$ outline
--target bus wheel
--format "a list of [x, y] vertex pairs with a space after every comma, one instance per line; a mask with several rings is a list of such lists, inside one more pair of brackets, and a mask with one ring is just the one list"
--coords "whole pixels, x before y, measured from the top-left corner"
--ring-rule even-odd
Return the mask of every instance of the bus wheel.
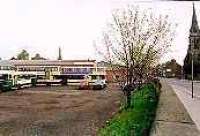
[[17, 85], [17, 89], [21, 89], [21, 85]]

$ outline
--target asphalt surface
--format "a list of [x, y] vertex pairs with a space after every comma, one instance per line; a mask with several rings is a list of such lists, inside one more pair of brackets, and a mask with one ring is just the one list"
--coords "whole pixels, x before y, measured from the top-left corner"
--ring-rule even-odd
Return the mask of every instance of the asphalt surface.
[[[191, 95], [192, 91], [192, 82], [188, 80], [178, 79], [173, 78], [169, 79], [165, 79], [170, 85], [177, 86], [183, 88], [184, 88], [185, 93], [188, 93], [186, 94]], [[194, 93], [194, 97], [196, 97], [200, 99], [200, 81], [194, 81], [193, 88]]]
[[194, 83], [194, 96], [192, 99], [192, 92], [191, 81], [186, 80], [174, 79], [165, 79], [167, 83], [171, 86], [177, 95], [178, 97], [184, 105], [187, 111], [190, 115], [192, 119], [196, 125], [199, 130], [200, 130], [200, 97], [200, 82], [196, 81]]

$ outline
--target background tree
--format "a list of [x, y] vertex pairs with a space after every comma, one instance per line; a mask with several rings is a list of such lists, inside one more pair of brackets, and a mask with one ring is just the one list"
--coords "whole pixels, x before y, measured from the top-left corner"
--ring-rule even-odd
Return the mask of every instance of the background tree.
[[[157, 16], [151, 13], [150, 10], [141, 10], [137, 7], [131, 6], [127, 6], [124, 8], [115, 10], [112, 14], [112, 20], [108, 24], [108, 29], [103, 34], [103, 39], [104, 43], [103, 45], [104, 49], [97, 51], [104, 56], [105, 60], [109, 61], [112, 66], [117, 67], [121, 69], [126, 69], [126, 72], [119, 76], [124, 76], [123, 82], [130, 85], [128, 91], [126, 93], [128, 100], [130, 97], [130, 91], [139, 84], [137, 83], [148, 82], [152, 76], [153, 70], [157, 63], [164, 53], [166, 53], [171, 45], [172, 45], [172, 41], [174, 36], [175, 25], [171, 25], [168, 19], [168, 16], [160, 16], [162, 15]], [[130, 100], [127, 104], [130, 105]]]
[[22, 52], [18, 54], [17, 57], [18, 60], [29, 60], [29, 53], [25, 50], [24, 49], [21, 51]]
[[31, 58], [31, 60], [46, 60], [46, 58], [42, 57], [41, 56], [39, 53], [36, 53], [34, 57]]

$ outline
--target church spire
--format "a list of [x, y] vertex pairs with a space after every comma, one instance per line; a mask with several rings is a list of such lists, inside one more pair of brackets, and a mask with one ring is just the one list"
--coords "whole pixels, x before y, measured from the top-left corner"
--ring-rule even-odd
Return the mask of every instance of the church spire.
[[197, 19], [196, 12], [194, 5], [194, 2], [193, 5], [193, 10], [192, 23], [190, 30], [190, 32], [199, 32], [199, 28]]
[[59, 46], [59, 53], [58, 60], [62, 60], [61, 49]]

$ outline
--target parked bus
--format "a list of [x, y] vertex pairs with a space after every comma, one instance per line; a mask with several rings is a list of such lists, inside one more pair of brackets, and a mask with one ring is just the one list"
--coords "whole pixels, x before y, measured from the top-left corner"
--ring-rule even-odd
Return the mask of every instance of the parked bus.
[[3, 91], [7, 91], [16, 89], [20, 89], [27, 86], [34, 86], [36, 83], [36, 74], [33, 72], [17, 72], [13, 70], [0, 70], [0, 89]]
[[95, 88], [103, 89], [106, 85], [105, 72], [105, 68], [103, 67], [69, 67], [65, 68], [62, 68], [62, 72], [61, 75], [64, 75], [67, 79], [66, 81], [68, 85], [77, 86], [81, 89], [86, 88], [90, 88], [97, 89]]
[[96, 62], [93, 60], [64, 60], [60, 61], [42, 60], [15, 60], [11, 61], [9, 60], [7, 61], [0, 61], [0, 73], [1, 77], [0, 82], [1, 86], [6, 90], [10, 90], [9, 89], [5, 89], [7, 85], [8, 87], [6, 88], [23, 88], [23, 87], [31, 84], [31, 80], [33, 80], [34, 78], [35, 83], [33, 84], [41, 84], [46, 85], [57, 84], [79, 86], [87, 85], [93, 88], [95, 86], [100, 86], [100, 88], [102, 88], [106, 86], [105, 78], [106, 72], [105, 67], [97, 67]]
[[37, 78], [37, 84], [44, 84], [48, 86], [50, 86], [52, 84], [61, 84], [62, 83], [62, 79], [56, 79], [54, 75], [53, 74], [52, 68], [45, 68], [45, 71], [43, 76], [41, 75], [40, 74]]

